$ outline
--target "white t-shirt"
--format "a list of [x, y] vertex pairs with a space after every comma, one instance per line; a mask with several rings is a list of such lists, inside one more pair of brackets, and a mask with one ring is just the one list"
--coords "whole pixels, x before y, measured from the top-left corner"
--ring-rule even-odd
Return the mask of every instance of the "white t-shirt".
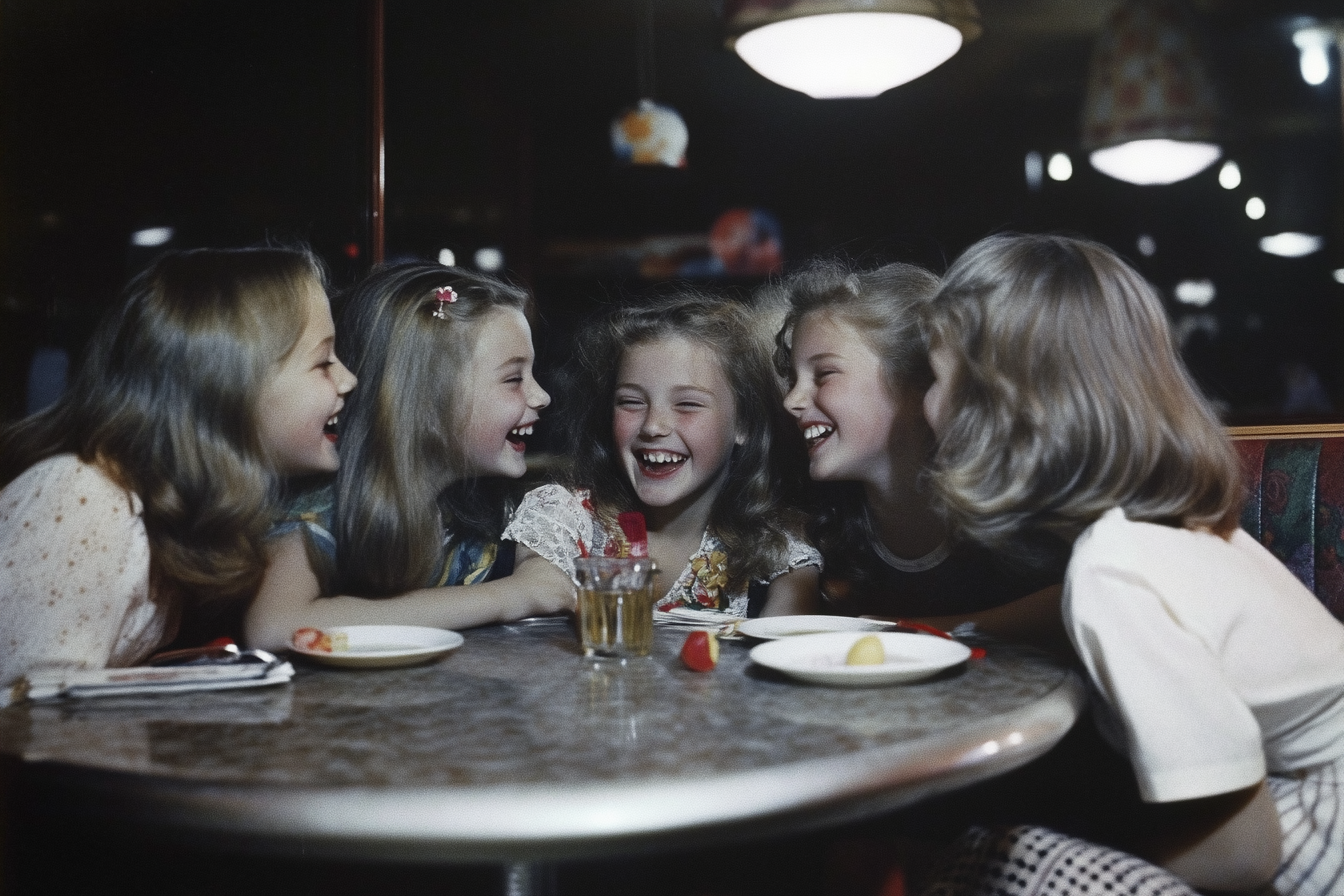
[[1085, 531], [1076, 542], [1066, 576], [1062, 607], [1070, 636], [1090, 675], [1099, 727], [1110, 742], [1130, 757], [1145, 801], [1164, 802], [1209, 796], [1249, 787], [1269, 773], [1287, 773], [1344, 756], [1344, 628], [1283, 564], [1247, 533], [1238, 529], [1227, 541], [1214, 534], [1130, 521], [1119, 508], [1109, 511]]
[[111, 481], [103, 472], [68, 453], [36, 463], [0, 491], [0, 687], [37, 668], [99, 668], [133, 665], [171, 636], [169, 611], [151, 599], [149, 583], [150, 552], [139, 497]]

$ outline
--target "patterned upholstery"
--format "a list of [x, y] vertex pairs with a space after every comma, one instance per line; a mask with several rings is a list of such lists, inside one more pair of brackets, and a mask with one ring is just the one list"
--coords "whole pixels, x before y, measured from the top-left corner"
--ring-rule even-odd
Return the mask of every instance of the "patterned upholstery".
[[1341, 531], [1344, 520], [1344, 438], [1327, 437], [1295, 439], [1244, 439], [1233, 442], [1240, 456], [1249, 493], [1242, 517], [1242, 527], [1263, 543], [1303, 581], [1336, 617], [1344, 621], [1344, 536]]

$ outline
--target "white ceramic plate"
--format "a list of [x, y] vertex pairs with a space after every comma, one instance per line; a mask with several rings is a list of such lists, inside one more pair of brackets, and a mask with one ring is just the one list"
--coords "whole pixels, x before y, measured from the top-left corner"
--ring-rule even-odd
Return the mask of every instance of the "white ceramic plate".
[[863, 634], [858, 632], [834, 632], [782, 638], [754, 647], [750, 653], [752, 661], [806, 682], [842, 686], [869, 686], [918, 681], [965, 661], [971, 656], [971, 649], [958, 642], [926, 635], [895, 632], [874, 633], [882, 643], [886, 659], [883, 664], [849, 666], [846, 661], [849, 650]]
[[387, 668], [411, 665], [428, 661], [452, 651], [464, 643], [464, 636], [454, 631], [419, 626], [372, 625], [368, 626], [340, 626], [324, 629], [329, 633], [346, 633], [349, 649], [337, 652], [327, 652], [304, 649], [291, 643], [290, 648], [293, 652], [327, 665], [362, 668]]
[[763, 640], [771, 640], [802, 635], [832, 632], [877, 632], [889, 629], [893, 623], [852, 617], [820, 615], [797, 615], [789, 616], [761, 617], [744, 621], [738, 627], [738, 633]]

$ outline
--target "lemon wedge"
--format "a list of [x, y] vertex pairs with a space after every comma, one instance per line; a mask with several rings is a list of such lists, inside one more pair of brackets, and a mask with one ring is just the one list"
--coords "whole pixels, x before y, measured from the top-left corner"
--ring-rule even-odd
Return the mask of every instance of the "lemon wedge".
[[885, 653], [880, 639], [875, 635], [867, 635], [858, 639], [849, 650], [846, 660], [846, 665], [875, 665], [882, 664], [885, 659]]

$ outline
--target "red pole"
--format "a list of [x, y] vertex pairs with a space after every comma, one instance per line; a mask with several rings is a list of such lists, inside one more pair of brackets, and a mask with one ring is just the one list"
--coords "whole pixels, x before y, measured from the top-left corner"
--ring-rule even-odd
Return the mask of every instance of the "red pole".
[[369, 0], [370, 120], [370, 258], [373, 265], [382, 264], [385, 254], [385, 148], [384, 123], [384, 0]]

